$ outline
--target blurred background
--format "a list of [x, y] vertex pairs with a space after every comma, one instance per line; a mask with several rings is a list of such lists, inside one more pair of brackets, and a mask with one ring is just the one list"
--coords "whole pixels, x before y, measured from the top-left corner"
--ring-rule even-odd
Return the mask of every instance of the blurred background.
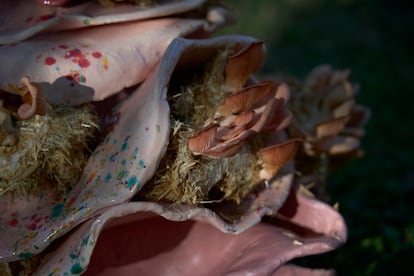
[[267, 46], [267, 61], [263, 70], [264, 74], [287, 74], [303, 78], [314, 66], [324, 63], [332, 64], [336, 69], [352, 69], [353, 80], [362, 86], [356, 101], [371, 108], [372, 116], [366, 128], [367, 134], [363, 141], [364, 158], [353, 160], [329, 178], [327, 187], [330, 198], [330, 204], [339, 203], [339, 209], [348, 223], [349, 239], [346, 245], [338, 250], [322, 255], [300, 259], [295, 263], [311, 267], [336, 268], [338, 275], [414, 275], [414, 92], [414, 1], [390, 0], [233, 0], [232, 4], [237, 11], [238, 23], [225, 29], [221, 34], [245, 34], [263, 39]]

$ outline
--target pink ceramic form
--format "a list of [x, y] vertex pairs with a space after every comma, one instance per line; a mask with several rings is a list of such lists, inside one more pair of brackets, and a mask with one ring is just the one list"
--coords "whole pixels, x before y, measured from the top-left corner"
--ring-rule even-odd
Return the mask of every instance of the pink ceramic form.
[[[98, 1], [88, 1], [80, 4], [61, 7], [57, 6], [44, 6], [28, 0], [2, 0], [0, 3], [0, 44], [7, 44], [19, 42], [41, 32], [53, 30], [74, 29], [106, 24], [133, 21], [169, 16], [186, 12], [196, 8], [208, 1], [204, 0], [172, 0], [154, 1], [155, 4], [149, 6], [127, 5], [121, 5], [110, 7], [105, 7], [99, 4]], [[226, 11], [220, 8], [215, 8], [215, 13], [221, 13]]]
[[[0, 202], [0, 261], [7, 261], [29, 257], [33, 254], [40, 252], [55, 239], [103, 208], [128, 201], [152, 176], [168, 142], [169, 125], [168, 116], [168, 103], [150, 90], [147, 94], [137, 93], [127, 102], [113, 110], [111, 105], [105, 112], [109, 115], [116, 112], [120, 118], [113, 130], [94, 151], [79, 182], [68, 194], [56, 194], [50, 191], [45, 191], [39, 195], [26, 198], [7, 199], [4, 195]], [[125, 87], [136, 85], [143, 81], [158, 62], [171, 40], [180, 35], [189, 35], [205, 27], [206, 21], [200, 20], [166, 19], [127, 23], [123, 25], [110, 25], [93, 29], [84, 29], [77, 32], [61, 32], [31, 39], [14, 45], [5, 45], [0, 47], [0, 57], [5, 63], [0, 73], [0, 78], [3, 86], [10, 82], [16, 83], [24, 75], [28, 75], [34, 83], [42, 89], [50, 102], [77, 104], [102, 99], [121, 91]]]
[[84, 223], [57, 245], [55, 249], [45, 256], [41, 265], [34, 275], [72, 275], [87, 272], [83, 275], [238, 275], [334, 275], [333, 271], [325, 270], [313, 270], [285, 264], [294, 258], [326, 252], [336, 248], [346, 240], [346, 231], [343, 219], [334, 209], [293, 189], [287, 201], [275, 219], [268, 223], [260, 223], [237, 235], [225, 234], [235, 227], [224, 222], [208, 209], [181, 206], [173, 209], [157, 203], [143, 202], [132, 202], [109, 208], [101, 215]]

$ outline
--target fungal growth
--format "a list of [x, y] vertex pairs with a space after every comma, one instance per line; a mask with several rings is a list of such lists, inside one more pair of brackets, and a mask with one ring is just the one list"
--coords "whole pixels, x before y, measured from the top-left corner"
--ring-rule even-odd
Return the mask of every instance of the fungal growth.
[[319, 65], [312, 70], [303, 81], [296, 79], [291, 79], [287, 81], [292, 89], [292, 98], [289, 104], [295, 119], [289, 128], [290, 132], [300, 136], [305, 141], [296, 159], [296, 166], [301, 175], [301, 183], [309, 185], [316, 194], [323, 197], [320, 193], [324, 190], [323, 186], [327, 175], [331, 170], [339, 167], [352, 158], [362, 154], [360, 150], [360, 141], [365, 131], [364, 127], [370, 116], [369, 109], [357, 103], [356, 98], [359, 89], [359, 85], [351, 83], [351, 70], [335, 70], [329, 65]]
[[188, 72], [177, 72], [172, 79], [179, 80], [170, 84], [168, 99], [171, 107], [171, 128], [170, 142], [167, 152], [152, 182], [147, 184], [140, 194], [146, 198], [191, 204], [198, 204], [231, 200], [239, 203], [256, 185], [275, 176], [278, 172], [294, 155], [298, 146], [298, 140], [281, 141], [279, 131], [285, 128], [291, 120], [291, 113], [285, 108], [289, 97], [289, 90], [286, 84], [268, 81], [256, 83], [250, 80], [250, 76], [262, 65], [264, 51], [262, 42], [255, 42], [244, 48], [228, 49], [221, 49], [211, 63], [206, 65], [193, 76]]
[[21, 196], [38, 193], [44, 188], [52, 188], [60, 192], [66, 191], [78, 181], [90, 152], [88, 148], [88, 144], [97, 128], [97, 119], [89, 106], [74, 107], [61, 105], [52, 106], [48, 104], [41, 90], [37, 88], [35, 84], [31, 83], [28, 77], [22, 77], [20, 86], [10, 83], [5, 91], [0, 91], [0, 162], [1, 166], [0, 177], [0, 196], [10, 193], [16, 196]]

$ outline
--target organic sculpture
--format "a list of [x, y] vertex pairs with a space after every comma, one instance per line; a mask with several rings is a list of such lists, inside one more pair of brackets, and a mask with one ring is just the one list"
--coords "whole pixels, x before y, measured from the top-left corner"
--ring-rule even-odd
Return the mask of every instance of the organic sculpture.
[[[43, 21], [14, 22], [8, 16], [0, 35], [0, 57], [8, 70], [0, 69], [0, 150], [15, 146], [22, 138], [23, 129], [65, 107], [64, 114], [87, 114], [91, 120], [79, 122], [87, 134], [72, 145], [72, 151], [90, 150], [80, 166], [73, 155], [63, 158], [48, 150], [40, 151], [48, 161], [28, 181], [39, 180], [48, 165], [63, 160], [69, 160], [64, 173], [50, 173], [58, 184], [75, 167], [78, 174], [55, 189], [49, 180], [46, 186], [35, 186], [23, 193], [10, 193], [1, 185], [0, 246], [0, 272], [38, 275], [148, 273], [155, 275], [192, 275], [196, 266], [200, 275], [246, 273], [277, 275], [292, 271], [326, 274], [330, 271], [312, 271], [285, 264], [295, 257], [325, 252], [341, 245], [346, 239], [346, 229], [343, 219], [335, 209], [304, 193], [303, 178], [295, 176], [295, 169], [301, 168], [303, 159], [338, 152], [337, 142], [345, 136], [350, 139], [360, 138], [365, 116], [363, 109], [353, 106], [353, 89], [346, 73], [336, 73], [324, 66], [312, 73], [303, 90], [288, 81], [261, 81], [252, 75], [261, 68], [265, 55], [263, 42], [250, 37], [230, 36], [207, 39], [209, 34], [228, 19], [226, 10], [207, 1], [166, 1], [158, 5], [130, 5], [125, 1], [86, 1], [76, 5], [63, 1], [51, 1], [47, 7], [33, 1], [34, 15], [46, 10], [55, 12]], [[323, 107], [321, 120], [307, 116], [313, 100]], [[25, 16], [24, 2], [5, 1], [4, 4]], [[0, 159], [9, 173], [17, 172], [10, 160]], [[307, 93], [308, 89], [325, 91], [317, 98]], [[61, 243], [51, 247], [50, 242], [65, 235]], [[16, 153], [35, 148], [29, 142]], [[357, 146], [353, 141], [347, 149], [356, 152]], [[25, 68], [22, 88], [17, 84], [23, 74]], [[151, 241], [147, 244], [145, 236], [152, 233]], [[231, 245], [225, 250], [220, 249], [224, 243]], [[57, 126], [51, 125], [58, 133], [62, 132]], [[88, 7], [90, 18], [83, 14]], [[186, 11], [186, 20], [179, 17]], [[89, 147], [83, 142], [93, 140]], [[301, 173], [316, 173], [313, 169]], [[132, 1], [141, 4], [148, 1]]]

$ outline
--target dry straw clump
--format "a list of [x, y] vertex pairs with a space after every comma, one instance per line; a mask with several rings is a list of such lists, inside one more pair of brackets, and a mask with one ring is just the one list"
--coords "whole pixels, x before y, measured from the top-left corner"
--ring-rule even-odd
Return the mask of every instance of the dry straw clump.
[[[86, 105], [78, 107], [61, 105], [49, 106], [37, 88], [29, 82], [27, 77], [22, 79], [23, 87], [11, 86], [13, 92], [1, 91], [0, 98], [0, 161], [2, 168], [0, 172], [0, 195], [11, 193], [16, 196], [23, 196], [38, 193], [44, 188], [55, 189], [60, 192], [65, 192], [79, 180], [90, 153], [88, 144], [94, 136], [97, 127], [97, 117], [90, 106]], [[15, 104], [20, 98], [9, 98], [11, 93], [20, 94], [22, 102], [16, 111], [11, 105]], [[28, 94], [32, 95], [26, 104], [24, 98]], [[25, 113], [25, 117], [20, 116]]]

